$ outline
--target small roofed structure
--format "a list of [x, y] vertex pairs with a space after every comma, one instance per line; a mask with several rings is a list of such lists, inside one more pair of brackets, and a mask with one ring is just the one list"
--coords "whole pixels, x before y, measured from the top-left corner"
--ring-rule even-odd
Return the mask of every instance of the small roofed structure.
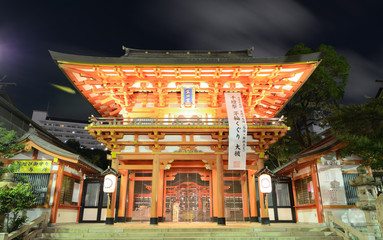
[[[332, 212], [332, 214], [343, 221], [352, 225], [363, 225], [365, 222], [363, 212], [356, 208], [355, 202], [357, 201], [356, 188], [351, 187], [349, 180], [353, 179], [357, 176], [357, 167], [363, 163], [362, 159], [355, 155], [346, 157], [341, 157], [339, 150], [348, 145], [331, 135], [328, 135], [322, 140], [310, 147], [291, 157], [291, 161], [273, 170], [273, 173], [291, 178], [295, 205], [295, 211], [297, 222], [317, 222], [321, 223], [325, 222], [324, 215], [326, 211]], [[369, 171], [371, 175], [371, 169]]]

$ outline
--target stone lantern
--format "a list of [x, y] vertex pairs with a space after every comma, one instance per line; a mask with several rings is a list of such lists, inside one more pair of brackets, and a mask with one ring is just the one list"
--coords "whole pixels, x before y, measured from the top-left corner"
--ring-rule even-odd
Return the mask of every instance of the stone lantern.
[[364, 212], [366, 220], [367, 229], [368, 233], [373, 233], [376, 239], [382, 239], [381, 233], [379, 225], [377, 218], [375, 201], [377, 197], [376, 183], [373, 177], [367, 175], [367, 170], [365, 166], [362, 165], [357, 168], [358, 176], [354, 180], [350, 180], [350, 185], [357, 188], [357, 193], [359, 200], [355, 205]]

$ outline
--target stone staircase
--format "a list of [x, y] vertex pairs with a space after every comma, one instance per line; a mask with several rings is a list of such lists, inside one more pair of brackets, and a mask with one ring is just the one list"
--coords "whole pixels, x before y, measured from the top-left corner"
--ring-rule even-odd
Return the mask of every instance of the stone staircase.
[[56, 239], [60, 240], [79, 239], [107, 240], [120, 239], [131, 239], [144, 240], [148, 239], [159, 240], [167, 239], [172, 240], [179, 240], [183, 239], [188, 240], [226, 239], [224, 240], [234, 239], [243, 240], [250, 239], [254, 240], [259, 239], [271, 240], [275, 239], [296, 240], [339, 240], [344, 239], [332, 232], [326, 227], [320, 226], [312, 227], [302, 227], [298, 225], [291, 227], [284, 227], [280, 225], [277, 227], [267, 227], [259, 225], [260, 227], [253, 226], [245, 227], [222, 227], [184, 228], [180, 226], [176, 228], [163, 228], [150, 226], [138, 228], [131, 226], [116, 226], [108, 227], [100, 225], [96, 227], [78, 224], [74, 227], [67, 226], [53, 227], [48, 227], [45, 232], [39, 235], [36, 239]]

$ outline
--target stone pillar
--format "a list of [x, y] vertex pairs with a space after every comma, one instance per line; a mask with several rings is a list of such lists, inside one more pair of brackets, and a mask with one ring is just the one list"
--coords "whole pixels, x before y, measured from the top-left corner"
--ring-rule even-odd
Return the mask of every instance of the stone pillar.
[[159, 176], [160, 166], [160, 162], [159, 155], [157, 154], [155, 155], [154, 156], [153, 162], [152, 179], [152, 185], [151, 204], [151, 209], [150, 224], [153, 225], [157, 225], [158, 223], [157, 205], [158, 197]]
[[222, 154], [217, 154], [216, 162], [217, 172], [217, 194], [218, 210], [217, 221], [218, 225], [224, 225], [226, 224], [225, 217], [225, 207], [224, 188], [223, 169], [223, 165]]
[[377, 219], [379, 223], [381, 232], [383, 232], [383, 194], [380, 194], [378, 198], [377, 198], [375, 202], [376, 206], [376, 209]]

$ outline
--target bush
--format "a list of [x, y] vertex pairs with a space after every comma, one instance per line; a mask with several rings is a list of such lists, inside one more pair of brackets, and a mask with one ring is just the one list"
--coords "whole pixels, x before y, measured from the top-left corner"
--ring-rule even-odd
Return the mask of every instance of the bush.
[[22, 211], [34, 205], [37, 198], [33, 194], [31, 185], [28, 183], [18, 183], [16, 186], [12, 187], [7, 186], [0, 188], [0, 214], [4, 214], [6, 221], [6, 225], [2, 227], [2, 231], [11, 232], [18, 229], [20, 227], [27, 221], [26, 217], [21, 216]]

